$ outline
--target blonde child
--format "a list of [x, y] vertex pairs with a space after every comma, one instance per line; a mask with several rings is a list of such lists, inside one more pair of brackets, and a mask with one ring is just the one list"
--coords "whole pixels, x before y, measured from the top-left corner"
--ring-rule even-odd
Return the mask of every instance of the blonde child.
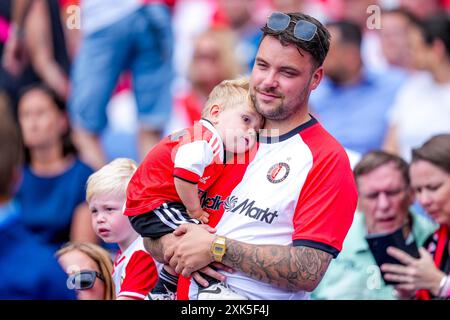
[[126, 198], [126, 189], [129, 181], [138, 167], [132, 159], [119, 158], [106, 165], [90, 176], [87, 182], [87, 200], [91, 213], [92, 225], [97, 235], [107, 243], [117, 243], [119, 250], [114, 260], [113, 277], [117, 299], [128, 300], [143, 300], [148, 292], [156, 285], [158, 274], [154, 260], [144, 248], [143, 239], [132, 227], [127, 217], [123, 215]]
[[[264, 118], [255, 110], [250, 98], [248, 79], [240, 79], [223, 81], [213, 89], [209, 96], [202, 113], [202, 119], [192, 127], [171, 135], [164, 139], [150, 151], [130, 181], [127, 192], [127, 202], [125, 214], [129, 216], [134, 229], [144, 237], [157, 238], [172, 232], [182, 223], [207, 223], [210, 215], [202, 209], [198, 193], [204, 192], [220, 175], [227, 159], [237, 154], [245, 153], [255, 144], [257, 131], [262, 127]], [[169, 265], [164, 265], [159, 281], [149, 297], [151, 299], [174, 299], [178, 276]], [[211, 299], [240, 299], [224, 284], [218, 284], [222, 293], [221, 297], [210, 296]]]

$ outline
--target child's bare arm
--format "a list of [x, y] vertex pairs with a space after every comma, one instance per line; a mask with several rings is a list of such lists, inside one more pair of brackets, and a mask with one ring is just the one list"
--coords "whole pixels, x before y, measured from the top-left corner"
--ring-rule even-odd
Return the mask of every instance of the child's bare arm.
[[201, 207], [200, 202], [198, 195], [198, 190], [197, 185], [187, 182], [175, 177], [174, 182], [176, 190], [182, 202], [185, 206], [190, 217], [197, 219], [206, 224], [209, 220], [209, 215], [207, 212], [203, 211]]

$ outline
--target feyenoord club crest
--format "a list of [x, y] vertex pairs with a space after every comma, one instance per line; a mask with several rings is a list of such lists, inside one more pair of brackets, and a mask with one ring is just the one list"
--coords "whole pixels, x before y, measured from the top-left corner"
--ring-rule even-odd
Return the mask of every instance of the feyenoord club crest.
[[290, 171], [290, 166], [286, 163], [280, 163], [273, 165], [268, 171], [267, 175], [267, 179], [272, 183], [279, 183], [285, 180], [288, 175]]

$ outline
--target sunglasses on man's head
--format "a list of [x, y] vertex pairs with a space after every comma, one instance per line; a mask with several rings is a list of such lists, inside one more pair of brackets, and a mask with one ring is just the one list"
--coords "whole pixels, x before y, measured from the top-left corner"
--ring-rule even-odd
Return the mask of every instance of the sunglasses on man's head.
[[[309, 21], [303, 20], [298, 20], [295, 25], [294, 30], [294, 36], [298, 39], [305, 41], [311, 41], [314, 37], [317, 30], [317, 26]], [[267, 21], [267, 27], [273, 31], [277, 32], [281, 32], [287, 29], [291, 22], [291, 17], [287, 14], [280, 12], [273, 12], [269, 17]]]
[[98, 278], [103, 281], [105, 281], [104, 276], [99, 273], [95, 271], [84, 270], [70, 275], [68, 278], [67, 283], [68, 288], [72, 290], [84, 290], [92, 288], [94, 286], [96, 278]]

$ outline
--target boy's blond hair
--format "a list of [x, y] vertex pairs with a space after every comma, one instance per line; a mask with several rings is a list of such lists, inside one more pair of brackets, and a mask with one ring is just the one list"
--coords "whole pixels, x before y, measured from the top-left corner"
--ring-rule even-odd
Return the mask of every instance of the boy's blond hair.
[[223, 110], [234, 107], [240, 104], [247, 103], [250, 107], [254, 109], [254, 106], [249, 93], [249, 81], [248, 77], [241, 77], [236, 79], [230, 80], [223, 80], [220, 84], [216, 85], [209, 95], [209, 96], [202, 111], [202, 117], [208, 119], [210, 109], [215, 105], [220, 106]]
[[93, 196], [114, 194], [112, 195], [125, 195], [126, 193], [127, 186], [130, 180], [137, 168], [136, 162], [127, 158], [117, 158], [94, 173], [88, 178], [86, 192], [86, 199], [89, 203]]

